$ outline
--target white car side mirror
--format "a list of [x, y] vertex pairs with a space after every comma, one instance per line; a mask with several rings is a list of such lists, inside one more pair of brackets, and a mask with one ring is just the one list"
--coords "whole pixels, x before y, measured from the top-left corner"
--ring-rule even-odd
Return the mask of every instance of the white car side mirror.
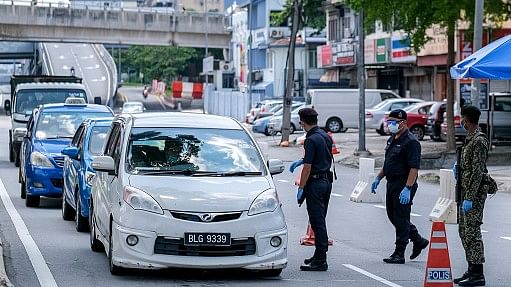
[[113, 158], [109, 156], [95, 156], [93, 160], [92, 165], [93, 169], [97, 171], [103, 172], [107, 172], [110, 174], [114, 174], [115, 172], [115, 164]]
[[283, 164], [282, 160], [276, 159], [271, 159], [269, 160], [268, 161], [268, 167], [271, 175], [274, 175], [282, 173], [285, 169], [284, 162]]

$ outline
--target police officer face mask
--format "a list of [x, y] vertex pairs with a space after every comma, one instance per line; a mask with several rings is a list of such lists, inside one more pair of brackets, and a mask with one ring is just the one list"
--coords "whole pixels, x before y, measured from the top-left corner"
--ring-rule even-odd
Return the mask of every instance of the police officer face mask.
[[397, 134], [399, 132], [400, 128], [400, 124], [401, 122], [394, 120], [390, 120], [386, 123], [388, 123], [388, 127], [390, 132], [393, 134]]

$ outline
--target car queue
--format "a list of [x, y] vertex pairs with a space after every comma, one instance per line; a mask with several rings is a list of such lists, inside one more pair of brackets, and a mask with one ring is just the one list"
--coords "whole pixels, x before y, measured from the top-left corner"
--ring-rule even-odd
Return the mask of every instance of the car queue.
[[20, 172], [21, 196], [25, 198], [27, 207], [38, 207], [41, 197], [62, 198], [62, 216], [64, 220], [75, 220], [76, 230], [80, 232], [90, 231], [90, 248], [95, 252], [105, 251], [111, 274], [123, 274], [127, 269], [196, 268], [203, 269], [238, 268], [256, 271], [267, 276], [278, 276], [287, 265], [287, 227], [276, 188], [272, 179], [273, 175], [282, 173], [285, 167], [282, 161], [275, 159], [265, 160], [260, 149], [248, 130], [235, 120], [217, 116], [180, 113], [121, 113], [114, 117], [112, 110], [105, 106], [85, 103], [83, 99], [67, 98], [65, 103], [41, 105], [32, 111], [23, 145]]

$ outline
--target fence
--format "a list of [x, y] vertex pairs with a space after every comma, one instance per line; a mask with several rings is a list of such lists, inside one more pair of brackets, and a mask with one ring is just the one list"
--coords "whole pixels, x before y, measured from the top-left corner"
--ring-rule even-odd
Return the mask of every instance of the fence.
[[249, 95], [238, 91], [215, 91], [213, 85], [209, 85], [205, 88], [204, 95], [204, 106], [207, 113], [217, 115], [231, 117], [236, 119], [240, 121], [244, 121], [247, 113], [249, 109]]

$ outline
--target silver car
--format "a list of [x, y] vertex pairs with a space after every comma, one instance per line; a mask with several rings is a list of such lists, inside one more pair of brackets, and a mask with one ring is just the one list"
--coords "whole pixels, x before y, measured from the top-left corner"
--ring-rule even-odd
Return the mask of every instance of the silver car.
[[[290, 135], [291, 134], [298, 130], [302, 130], [300, 123], [299, 115], [298, 114], [299, 110], [305, 107], [305, 105], [300, 105], [296, 106], [292, 106], [293, 110], [291, 112]], [[271, 117], [268, 127], [268, 129], [272, 135], [282, 131], [282, 122], [283, 116], [281, 115]]]
[[420, 102], [425, 102], [421, 99], [409, 98], [401, 98], [397, 99], [391, 99], [385, 100], [370, 109], [366, 109], [365, 115], [366, 129], [375, 129], [379, 135], [385, 135], [383, 123], [386, 112], [391, 111], [397, 109], [402, 109], [410, 105]]

